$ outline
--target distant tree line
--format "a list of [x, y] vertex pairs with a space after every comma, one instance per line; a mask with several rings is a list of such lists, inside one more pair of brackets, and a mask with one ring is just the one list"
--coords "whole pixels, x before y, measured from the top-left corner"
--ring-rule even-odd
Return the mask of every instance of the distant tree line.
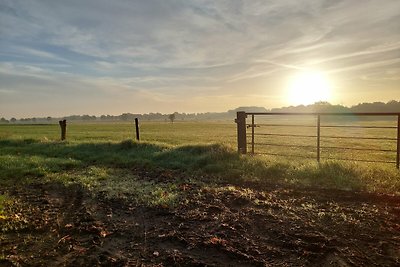
[[317, 102], [313, 104], [305, 106], [303, 105], [278, 108], [271, 109], [271, 112], [333, 112], [337, 113], [352, 112], [400, 112], [400, 101], [392, 100], [386, 103], [382, 102], [365, 103], [361, 103], [350, 107], [346, 107], [342, 105], [333, 105], [327, 102]]
[[124, 113], [120, 115], [103, 115], [99, 116], [89, 115], [73, 115], [60, 118], [45, 117], [21, 118], [20, 119], [12, 118], [8, 120], [4, 117], [0, 118], [0, 124], [15, 123], [57, 123], [60, 119], [65, 119], [69, 121], [132, 121], [136, 118], [146, 121], [163, 121], [167, 122], [182, 121], [186, 121], [231, 120], [236, 117], [236, 111], [257, 112], [333, 112], [337, 113], [344, 112], [400, 112], [400, 101], [393, 100], [386, 103], [382, 102], [362, 103], [349, 107], [341, 105], [333, 105], [327, 102], [319, 102], [309, 105], [302, 105], [285, 107], [279, 108], [267, 109], [263, 107], [250, 106], [246, 107], [241, 107], [225, 112], [188, 113], [181, 113], [175, 112], [170, 114], [154, 113], [140, 114], [128, 113]]

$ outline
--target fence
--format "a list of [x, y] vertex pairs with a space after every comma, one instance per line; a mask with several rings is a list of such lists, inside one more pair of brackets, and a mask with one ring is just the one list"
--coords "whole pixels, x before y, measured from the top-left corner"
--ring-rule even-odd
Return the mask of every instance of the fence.
[[[61, 130], [61, 141], [67, 140], [66, 139], [67, 122], [64, 118], [64, 120], [60, 120], [59, 123]], [[135, 124], [136, 140], [139, 141], [140, 141], [140, 134], [139, 123], [139, 119], [137, 118], [135, 118]]]
[[[242, 154], [247, 154], [248, 144], [252, 154], [263, 154], [279, 156], [311, 158], [312, 157], [301, 155], [294, 155], [278, 153], [273, 153], [270, 151], [255, 153], [256, 146], [273, 147], [285, 147], [307, 149], [314, 149], [315, 154], [315, 159], [319, 162], [323, 159], [348, 160], [368, 162], [395, 163], [397, 169], [399, 169], [400, 153], [400, 113], [283, 113], [237, 112], [237, 116], [236, 120], [237, 126], [237, 136], [238, 152]], [[354, 151], [388, 153], [396, 153], [396, 161], [371, 159], [331, 157], [329, 156], [321, 157], [321, 149]], [[388, 119], [397, 118], [393, 120], [398, 126], [376, 125], [355, 125], [321, 124], [321, 118], [329, 118], [329, 121], [337, 123], [338, 120], [332, 118], [360, 118], [366, 116], [375, 118], [384, 116]], [[395, 137], [365, 136], [321, 135], [321, 129], [329, 129], [335, 129], [381, 129], [396, 131]], [[321, 139], [341, 140], [345, 139], [350, 140], [377, 141], [381, 142], [383, 146], [390, 146], [386, 143], [395, 143], [396, 149], [385, 148], [361, 147], [343, 147], [337, 145], [321, 146]], [[301, 116], [305, 117], [310, 116], [316, 118], [315, 124], [294, 124], [272, 123], [255, 123], [255, 117], [276, 117], [283, 118], [281, 117], [296, 116]], [[312, 139], [315, 141], [315, 145], [293, 144], [264, 142], [256, 143], [256, 135], [259, 140], [263, 137], [305, 138]], [[261, 127], [269, 129], [273, 127], [291, 127], [296, 129], [305, 128], [313, 129], [314, 134], [288, 133], [273, 133], [268, 131], [263, 133], [256, 132], [256, 129]], [[245, 122], [249, 115], [251, 119], [251, 123]], [[250, 129], [250, 133], [247, 133], [247, 129]], [[250, 142], [246, 139], [250, 136]]]

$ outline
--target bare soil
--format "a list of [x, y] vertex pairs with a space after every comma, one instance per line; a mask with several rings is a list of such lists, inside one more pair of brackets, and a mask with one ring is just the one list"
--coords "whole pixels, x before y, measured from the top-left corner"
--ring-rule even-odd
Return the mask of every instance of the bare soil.
[[0, 189], [0, 193], [7, 193], [18, 201], [12, 206], [14, 217], [0, 219], [1, 234], [0, 239], [1, 245], [0, 266], [400, 266], [400, 197], [333, 190], [286, 188], [279, 186], [270, 186], [266, 189], [239, 187], [222, 190], [203, 188], [182, 184], [181, 189], [188, 195], [174, 208], [150, 208], [135, 205], [120, 199], [106, 199], [100, 195], [93, 196], [79, 186], [64, 187], [58, 184], [45, 184]]

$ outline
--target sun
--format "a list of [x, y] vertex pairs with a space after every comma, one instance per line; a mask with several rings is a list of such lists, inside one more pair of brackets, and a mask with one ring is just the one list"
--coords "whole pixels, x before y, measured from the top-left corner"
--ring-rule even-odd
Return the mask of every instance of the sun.
[[307, 105], [312, 104], [316, 102], [323, 101], [329, 101], [331, 98], [331, 86], [329, 81], [325, 75], [321, 72], [317, 71], [303, 71], [293, 76], [289, 81], [287, 89], [287, 98], [288, 102], [292, 105]]

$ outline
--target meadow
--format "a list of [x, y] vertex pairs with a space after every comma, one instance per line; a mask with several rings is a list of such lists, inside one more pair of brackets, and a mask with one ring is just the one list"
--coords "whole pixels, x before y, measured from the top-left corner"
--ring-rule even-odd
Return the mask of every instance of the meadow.
[[[39, 180], [87, 181], [87, 170], [95, 169], [103, 179], [115, 176], [114, 172], [123, 173], [133, 168], [177, 170], [199, 182], [205, 179], [233, 183], [251, 182], [259, 184], [282, 183], [300, 186], [311, 186], [357, 190], [398, 194], [400, 190], [400, 175], [393, 162], [396, 156], [395, 152], [352, 150], [345, 149], [332, 151], [323, 147], [337, 146], [350, 148], [395, 150], [396, 143], [391, 140], [337, 139], [324, 139], [324, 136], [394, 137], [396, 133], [393, 129], [351, 129], [323, 128], [321, 135], [321, 164], [316, 163], [316, 139], [281, 136], [264, 136], [259, 133], [316, 135], [315, 128], [266, 126], [277, 121], [256, 121], [255, 152], [261, 155], [238, 155], [236, 151], [236, 124], [232, 122], [173, 122], [140, 122], [140, 143], [134, 140], [134, 123], [111, 122], [107, 123], [92, 123], [70, 122], [67, 128], [67, 141], [59, 141], [60, 130], [57, 124], [34, 125], [0, 125], [0, 177], [2, 182]], [[356, 122], [362, 125], [394, 126], [392, 122], [368, 122]], [[309, 156], [309, 159], [263, 155], [263, 153]], [[300, 125], [316, 125], [312, 118], [294, 122]], [[311, 146], [307, 148], [299, 147], [295, 148], [270, 145], [266, 144], [302, 145]], [[386, 161], [393, 163], [354, 162], [350, 159]], [[248, 136], [248, 150], [251, 151], [251, 136]], [[328, 158], [346, 158], [351, 160], [323, 159]], [[283, 124], [292, 124], [290, 120]], [[252, 132], [250, 127], [247, 132]]]
[[[140, 122], [141, 141], [135, 141], [134, 124], [121, 122], [97, 123], [70, 122], [67, 127], [67, 141], [60, 141], [59, 124], [27, 125], [10, 124], [0, 126], [0, 265], [11, 266], [267, 266], [367, 266], [375, 265], [396, 266], [400, 263], [398, 224], [398, 206], [400, 202], [400, 173], [393, 163], [372, 163], [321, 159], [320, 165], [315, 161], [315, 148], [296, 148], [273, 146], [257, 146], [254, 152], [311, 155], [311, 159], [252, 154], [240, 155], [237, 151], [235, 122]], [[315, 128], [279, 127], [262, 126], [271, 122], [264, 121], [255, 129], [257, 133], [301, 134], [314, 135]], [[292, 140], [287, 136], [261, 136], [256, 136], [256, 143], [307, 144], [299, 139]], [[346, 150], [335, 156], [390, 160], [392, 155], [360, 153], [353, 155]], [[373, 144], [360, 140], [342, 139], [340, 145], [370, 148]], [[371, 134], [388, 137], [393, 132], [344, 132], [335, 130], [328, 135], [359, 134]], [[315, 138], [311, 138], [310, 145], [315, 146]], [[387, 122], [374, 122], [383, 125]]]

